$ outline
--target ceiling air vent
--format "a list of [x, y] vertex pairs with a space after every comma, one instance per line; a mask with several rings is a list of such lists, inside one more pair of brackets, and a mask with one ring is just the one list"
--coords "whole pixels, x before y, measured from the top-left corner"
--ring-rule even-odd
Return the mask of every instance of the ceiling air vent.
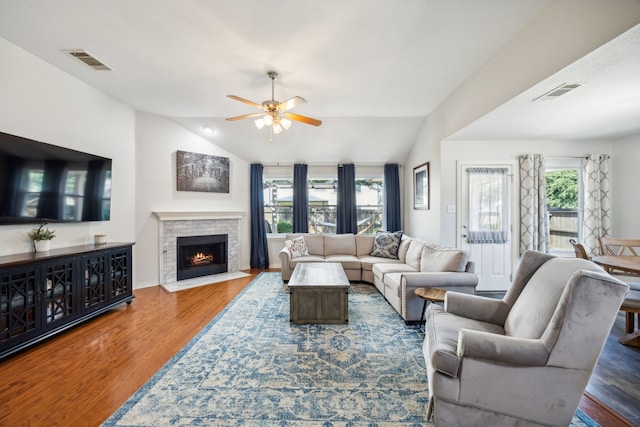
[[75, 58], [84, 64], [95, 70], [107, 71], [111, 71], [112, 69], [97, 59], [87, 52], [83, 50], [65, 50], [64, 52]]
[[569, 84], [565, 83], [565, 84], [560, 85], [538, 97], [532, 101], [545, 100], [553, 100], [581, 86], [581, 84], [575, 83]]

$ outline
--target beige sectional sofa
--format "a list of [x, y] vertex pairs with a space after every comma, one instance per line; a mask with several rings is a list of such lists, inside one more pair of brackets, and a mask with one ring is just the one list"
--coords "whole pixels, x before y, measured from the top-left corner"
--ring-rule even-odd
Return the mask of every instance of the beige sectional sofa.
[[374, 246], [375, 235], [331, 234], [287, 234], [285, 238], [288, 242], [302, 236], [308, 255], [294, 256], [289, 248], [285, 247], [279, 253], [283, 281], [288, 281], [297, 263], [302, 262], [340, 262], [349, 280], [355, 282], [361, 281], [374, 284], [379, 291], [402, 317], [407, 322], [420, 321], [424, 301], [413, 294], [415, 289], [423, 287], [435, 287], [464, 293], [473, 294], [477, 285], [477, 276], [473, 273], [474, 265], [469, 259], [469, 253], [458, 249], [444, 248], [407, 236], [403, 235], [398, 248], [398, 259], [370, 256]]

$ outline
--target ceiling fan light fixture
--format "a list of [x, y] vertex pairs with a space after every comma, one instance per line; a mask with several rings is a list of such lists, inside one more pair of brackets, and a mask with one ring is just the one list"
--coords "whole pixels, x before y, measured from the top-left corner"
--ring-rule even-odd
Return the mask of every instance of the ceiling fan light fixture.
[[259, 130], [265, 127], [271, 127], [271, 133], [279, 134], [291, 127], [293, 121], [295, 121], [316, 126], [320, 126], [323, 121], [288, 112], [287, 111], [307, 102], [303, 97], [295, 96], [286, 101], [280, 102], [275, 100], [275, 89], [274, 82], [277, 78], [279, 74], [274, 71], [269, 71], [268, 75], [271, 80], [271, 85], [272, 93], [271, 100], [264, 101], [260, 104], [235, 95], [226, 95], [230, 98], [257, 108], [261, 112], [247, 114], [239, 116], [227, 118], [228, 121], [234, 121], [248, 118], [261, 117], [253, 121]]

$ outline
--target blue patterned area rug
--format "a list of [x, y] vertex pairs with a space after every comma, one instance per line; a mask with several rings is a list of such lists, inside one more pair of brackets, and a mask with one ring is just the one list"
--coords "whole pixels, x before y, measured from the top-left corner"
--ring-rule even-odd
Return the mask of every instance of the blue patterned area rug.
[[[349, 325], [294, 325], [289, 323], [289, 296], [279, 273], [261, 273], [236, 299], [177, 354], [105, 422], [103, 426], [158, 426], [181, 425], [242, 426], [432, 426], [426, 419], [428, 388], [421, 346], [424, 336], [417, 326], [407, 326], [372, 285], [352, 284], [349, 296]], [[571, 427], [598, 426], [579, 410]]]

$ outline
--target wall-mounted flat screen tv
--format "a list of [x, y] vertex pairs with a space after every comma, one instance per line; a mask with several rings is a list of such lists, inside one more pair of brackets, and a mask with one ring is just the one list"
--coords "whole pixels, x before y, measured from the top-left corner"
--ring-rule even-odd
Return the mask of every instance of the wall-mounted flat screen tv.
[[0, 224], [15, 224], [57, 222], [105, 221], [110, 220], [112, 160], [103, 157], [0, 132]]

